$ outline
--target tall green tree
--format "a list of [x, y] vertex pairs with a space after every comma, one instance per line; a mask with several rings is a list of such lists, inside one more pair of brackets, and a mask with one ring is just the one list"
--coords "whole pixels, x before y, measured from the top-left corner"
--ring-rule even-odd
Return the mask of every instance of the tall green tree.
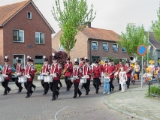
[[126, 33], [123, 33], [122, 31], [121, 36], [121, 41], [118, 42], [120, 46], [125, 48], [126, 49], [129, 56], [136, 54], [137, 54], [137, 47], [142, 44], [148, 46], [149, 43], [148, 38], [148, 34], [146, 34], [145, 30], [142, 24], [142, 26], [137, 26], [134, 24], [128, 24], [126, 28]]
[[76, 42], [76, 41], [75, 37], [80, 30], [84, 30], [82, 29], [85, 28], [88, 23], [93, 21], [96, 15], [96, 12], [93, 11], [93, 4], [89, 10], [86, 0], [63, 0], [62, 4], [61, 5], [60, 0], [55, 0], [55, 4], [53, 7], [52, 13], [54, 18], [58, 23], [60, 28], [61, 28], [62, 32], [62, 34], [60, 38], [60, 43], [69, 55], [70, 55], [70, 51], [74, 46]]
[[158, 20], [154, 21], [152, 21], [152, 27], [151, 27], [155, 37], [159, 42], [160, 40], [160, 6], [159, 9], [157, 12], [157, 14]]

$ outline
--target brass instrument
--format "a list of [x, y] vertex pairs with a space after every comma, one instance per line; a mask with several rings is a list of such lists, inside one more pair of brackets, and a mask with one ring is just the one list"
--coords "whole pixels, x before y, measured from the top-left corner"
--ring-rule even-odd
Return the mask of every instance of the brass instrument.
[[127, 73], [131, 70], [133, 69], [130, 67], [126, 70], [126, 74]]
[[68, 70], [69, 66], [66, 66], [68, 67], [64, 69], [62, 74], [64, 75]]

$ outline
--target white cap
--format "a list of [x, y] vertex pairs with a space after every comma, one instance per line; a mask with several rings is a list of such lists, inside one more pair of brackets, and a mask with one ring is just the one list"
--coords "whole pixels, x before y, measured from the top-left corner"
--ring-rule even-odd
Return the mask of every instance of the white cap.
[[27, 58], [30, 58], [30, 56], [27, 56]]
[[17, 60], [20, 58], [16, 57], [16, 61]]
[[9, 58], [7, 57], [9, 56], [5, 56], [5, 59]]
[[84, 59], [87, 59], [87, 57], [84, 57]]
[[77, 58], [75, 58], [74, 61], [77, 62]]
[[43, 59], [47, 58], [45, 57], [47, 56], [43, 56]]
[[52, 53], [52, 56], [55, 56], [55, 53]]

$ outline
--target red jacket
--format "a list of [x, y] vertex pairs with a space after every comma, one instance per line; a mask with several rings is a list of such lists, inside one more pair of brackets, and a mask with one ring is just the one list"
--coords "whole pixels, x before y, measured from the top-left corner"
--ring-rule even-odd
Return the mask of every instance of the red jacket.
[[103, 72], [107, 72], [107, 68], [108, 66], [109, 65], [105, 64], [103, 66]]
[[99, 64], [100, 68], [101, 68], [101, 72], [104, 72], [103, 65]]
[[130, 71], [126, 73], [127, 77], [131, 77], [132, 69], [131, 68], [132, 67], [126, 66], [124, 67], [124, 71], [130, 70], [128, 69], [130, 68], [131, 70]]
[[[71, 76], [73, 71], [73, 66], [71, 62], [69, 64], [67, 63], [64, 65], [64, 70], [66, 70], [66, 72], [64, 73], [64, 76]], [[67, 69], [67, 70], [66, 69]]]
[[117, 64], [116, 67], [117, 72], [122, 66], [124, 69], [124, 64]]
[[87, 80], [91, 80], [91, 76], [92, 72], [91, 66], [87, 65], [84, 65], [82, 69], [82, 72], [83, 76], [89, 75], [89, 79], [88, 77]]
[[93, 74], [94, 74], [93, 78], [100, 78], [101, 76], [101, 67], [99, 66], [93, 66]]
[[74, 82], [80, 83], [78, 82], [80, 82], [80, 76], [81, 78], [83, 76], [82, 71], [83, 70], [79, 67], [77, 68], [76, 66], [73, 70], [73, 76], [78, 76], [79, 78], [79, 79], [74, 80]]
[[22, 75], [23, 71], [24, 73], [24, 69], [22, 65], [23, 64], [17, 64], [16, 67], [16, 73], [20, 73], [22, 77]]
[[44, 73], [49, 72], [50, 68], [51, 67], [47, 64], [45, 65], [43, 65], [41, 71], [41, 73]]
[[8, 81], [10, 80], [10, 76], [12, 72], [10, 65], [4, 65], [2, 72], [2, 74], [9, 75], [4, 79]]
[[34, 75], [34, 69], [32, 67], [34, 66], [30, 65], [26, 65], [25, 70], [25, 75], [30, 75], [30, 78], [27, 78], [27, 81], [33, 81]]
[[53, 78], [53, 80], [60, 80], [62, 69], [60, 64], [56, 63], [57, 64], [53, 64], [51, 65], [50, 74], [56, 74], [56, 77]]
[[114, 78], [114, 74], [116, 70], [116, 67], [113, 65], [108, 65], [107, 70], [107, 72], [110, 76], [110, 78]]

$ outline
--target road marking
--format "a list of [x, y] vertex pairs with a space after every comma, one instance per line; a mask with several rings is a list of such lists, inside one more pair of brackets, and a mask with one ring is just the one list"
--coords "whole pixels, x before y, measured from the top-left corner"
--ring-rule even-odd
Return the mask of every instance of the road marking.
[[55, 115], [55, 120], [57, 120], [57, 117], [58, 113], [66, 109], [68, 106], [65, 107], [57, 112]]

